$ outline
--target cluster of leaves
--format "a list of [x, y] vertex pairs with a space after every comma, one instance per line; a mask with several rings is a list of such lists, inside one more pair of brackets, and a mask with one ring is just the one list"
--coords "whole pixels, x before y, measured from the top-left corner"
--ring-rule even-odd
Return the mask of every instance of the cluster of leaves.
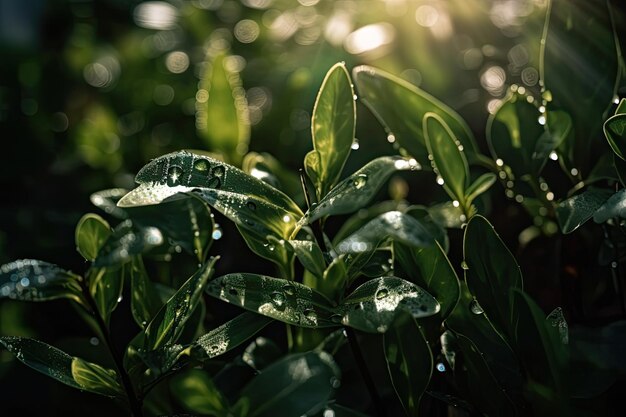
[[[625, 104], [619, 104], [614, 116], [604, 120], [621, 79], [622, 60], [614, 30], [608, 6], [597, 7], [603, 45], [613, 51], [597, 70], [606, 75], [592, 85], [581, 79], [573, 87], [560, 85], [557, 74], [564, 55], [555, 39], [563, 40], [563, 32], [585, 38], [580, 16], [562, 17], [573, 9], [556, 0], [548, 14], [544, 35], [541, 102], [523, 91], [512, 92], [490, 118], [487, 128], [491, 157], [482, 154], [469, 127], [455, 111], [418, 88], [371, 66], [359, 66], [350, 75], [343, 63], [331, 67], [319, 90], [311, 119], [312, 151], [305, 156], [300, 181], [269, 155], [241, 152], [248, 144], [245, 105], [234, 91], [239, 80], [223, 70], [223, 56], [217, 56], [202, 87], [212, 89], [206, 108], [198, 113], [212, 152], [179, 151], [156, 158], [139, 171], [135, 190], [112, 189], [93, 194], [92, 202], [120, 222], [114, 227], [96, 213], [83, 216], [76, 229], [77, 250], [91, 264], [82, 276], [42, 261], [22, 260], [1, 266], [0, 296], [27, 301], [69, 298], [110, 349], [115, 370], [72, 356], [34, 339], [0, 336], [0, 342], [23, 363], [67, 385], [116, 399], [134, 415], [171, 413], [178, 406], [188, 413], [221, 416], [363, 415], [367, 407], [341, 402], [342, 376], [339, 355], [348, 344], [378, 415], [385, 412], [380, 400], [397, 401], [408, 416], [424, 410], [424, 396], [471, 413], [490, 415], [592, 415], [572, 399], [593, 398], [611, 386], [621, 370], [606, 374], [609, 363], [597, 364], [592, 341], [575, 332], [571, 335], [560, 307], [547, 315], [524, 290], [521, 269], [487, 219], [478, 213], [488, 208], [487, 190], [500, 179], [510, 195], [546, 226], [557, 220], [565, 234], [573, 231], [589, 219], [622, 229], [624, 191], [608, 191], [623, 182]], [[218, 256], [209, 256], [216, 226], [211, 209], [233, 222], [251, 251], [276, 265], [277, 277], [237, 271], [213, 278]], [[343, 171], [355, 140], [356, 108], [354, 84], [361, 99], [397, 143], [400, 155], [378, 157], [344, 178]], [[450, 199], [426, 208], [392, 201], [369, 206], [389, 178], [400, 171], [435, 178]], [[159, 284], [149, 276], [143, 261], [161, 262], [184, 250], [199, 266], [187, 281], [175, 287]], [[120, 356], [111, 342], [110, 316], [128, 291], [131, 311], [139, 331]], [[574, 183], [572, 194], [593, 183], [603, 184], [558, 201], [541, 175], [553, 154]], [[224, 365], [219, 358], [276, 321], [286, 324], [288, 355], [271, 340], [258, 336], [235, 361]], [[246, 310], [231, 320], [204, 332], [205, 296]], [[390, 387], [374, 384], [358, 339], [376, 340]], [[599, 155], [593, 170], [584, 162], [602, 124], [611, 150]], [[463, 257], [458, 266], [450, 261], [448, 229], [463, 228]], [[337, 233], [327, 235], [328, 218], [351, 214]], [[174, 404], [164, 407], [152, 393], [167, 389]], [[446, 373], [446, 389], [438, 390], [434, 370]], [[590, 374], [602, 382], [592, 387], [581, 380]], [[577, 100], [585, 97], [593, 111], [581, 110]], [[212, 124], [227, 121], [225, 129], [211, 129]], [[582, 44], [581, 51], [595, 57], [596, 52]]]

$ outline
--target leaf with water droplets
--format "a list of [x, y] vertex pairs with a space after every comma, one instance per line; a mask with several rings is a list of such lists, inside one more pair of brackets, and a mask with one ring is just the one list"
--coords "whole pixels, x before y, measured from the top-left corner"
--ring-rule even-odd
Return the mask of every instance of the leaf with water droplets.
[[23, 363], [33, 369], [71, 387], [92, 392], [98, 394], [113, 397], [124, 395], [115, 372], [97, 365], [72, 356], [52, 346], [37, 340], [23, 337], [4, 336], [0, 338], [0, 343]]
[[429, 112], [424, 115], [423, 126], [426, 143], [429, 152], [433, 159], [434, 167], [439, 176], [443, 181], [443, 187], [453, 199], [458, 200], [464, 207], [465, 199], [465, 191], [469, 177], [469, 167], [463, 149], [451, 129], [441, 117], [434, 113]]
[[325, 261], [323, 253], [316, 242], [309, 240], [289, 240], [288, 243], [305, 269], [306, 269], [312, 273], [317, 277], [321, 278], [323, 276], [326, 262]]
[[247, 150], [250, 134], [250, 124], [246, 96], [238, 72], [231, 70], [227, 63], [229, 56], [225, 53], [221, 53], [212, 58], [208, 55], [206, 69], [199, 84], [199, 89], [196, 95], [196, 126], [202, 138], [206, 143], [208, 150], [223, 154], [233, 163], [238, 163]]
[[161, 308], [162, 304], [156, 289], [150, 280], [145, 269], [142, 258], [139, 256], [134, 257], [130, 266], [130, 277], [131, 281], [130, 285], [131, 299], [131, 311], [136, 323], [143, 329], [151, 322]]
[[200, 301], [206, 285], [214, 271], [213, 267], [218, 258], [213, 258], [206, 263], [191, 277], [178, 290], [165, 304], [159, 311], [151, 322], [146, 327], [143, 334], [143, 351], [150, 351], [155, 350], [161, 347], [176, 343], [184, 328], [185, 324], [190, 317]]
[[612, 218], [626, 218], [626, 189], [621, 189], [611, 196], [597, 209], [593, 215], [594, 222], [599, 223], [603, 223]]
[[191, 355], [199, 359], [207, 358], [210, 359], [223, 354], [238, 346], [250, 338], [270, 323], [271, 319], [262, 315], [249, 312], [244, 312], [235, 318], [212, 330], [208, 333], [198, 338], [192, 345]]
[[399, 311], [406, 311], [416, 318], [428, 317], [437, 314], [440, 310], [440, 305], [437, 300], [424, 290], [411, 282], [395, 277], [390, 276], [370, 280], [360, 286], [349, 295], [337, 309], [342, 315], [341, 322], [345, 325], [370, 333], [383, 333], [387, 331]]
[[568, 325], [563, 313], [562, 307], [557, 307], [551, 312], [546, 316], [546, 320], [550, 326], [556, 329], [558, 333], [560, 339], [563, 344], [567, 345], [569, 340], [569, 336]]
[[95, 214], [90, 213], [83, 216], [79, 221], [76, 227], [75, 234], [75, 240], [78, 252], [87, 260], [94, 261], [99, 251], [112, 232], [108, 223], [101, 217]]
[[572, 232], [593, 217], [596, 212], [607, 200], [612, 195], [610, 190], [594, 188], [590, 188], [581, 193], [560, 202], [556, 209], [556, 213], [557, 219], [563, 233], [567, 234]]
[[546, 128], [536, 142], [531, 162], [532, 170], [531, 174], [535, 176], [539, 176], [551, 153], [560, 146], [568, 137], [572, 130], [572, 120], [570, 115], [565, 112], [556, 110], [551, 110], [545, 113], [546, 124]]
[[460, 295], [459, 280], [443, 249], [438, 243], [430, 247], [420, 248], [400, 242], [394, 242], [394, 253], [396, 261], [401, 269], [407, 276], [410, 281], [425, 288], [430, 294], [434, 296], [441, 305], [441, 317], [444, 319], [448, 316], [458, 302]]
[[315, 351], [288, 355], [264, 369], [242, 389], [239, 395], [239, 399], [233, 407], [234, 415], [245, 415], [249, 417], [290, 417], [306, 415], [314, 415], [322, 409], [334, 392], [340, 382], [340, 371], [330, 355], [324, 351], [316, 352]]
[[169, 382], [169, 386], [177, 401], [186, 411], [206, 415], [224, 416], [228, 412], [229, 406], [228, 401], [215, 385], [208, 372], [201, 369], [190, 369], [173, 377]]
[[470, 290], [475, 296], [489, 318], [500, 330], [510, 335], [511, 325], [510, 321], [512, 308], [509, 292], [511, 288], [522, 288], [523, 284], [522, 276], [516, 260], [495, 231], [492, 225], [483, 216], [475, 215], [469, 222], [464, 233], [464, 261], [467, 266], [465, 270], [465, 278]]
[[334, 311], [332, 304], [325, 296], [313, 289], [297, 282], [260, 275], [247, 273], [236, 273], [222, 276], [211, 281], [207, 287], [207, 292], [214, 297], [243, 308], [286, 323], [304, 327], [316, 328], [337, 326], [337, 322], [331, 321]]
[[385, 156], [374, 159], [357, 171], [339, 183], [316, 205], [311, 208], [301, 222], [310, 223], [325, 216], [351, 213], [368, 204], [391, 174], [399, 170], [414, 170], [419, 168], [415, 161], [396, 156]]
[[94, 267], [119, 266], [129, 261], [133, 256], [145, 253], [165, 243], [165, 239], [161, 230], [156, 227], [151, 227], [143, 228], [137, 225], [135, 221], [127, 219], [115, 227], [113, 231], [100, 250], [94, 262]]
[[46, 301], [61, 298], [68, 298], [80, 304], [87, 305], [84, 300], [79, 282], [82, 278], [55, 265], [47, 262], [28, 259], [24, 259], [1, 265], [0, 270], [0, 299], [9, 298], [24, 301]]
[[383, 337], [383, 346], [389, 374], [394, 389], [407, 415], [414, 417], [418, 415], [419, 404], [422, 396], [430, 381], [433, 365], [433, 359], [432, 354], [419, 326], [413, 317], [405, 312], [400, 312]]
[[398, 144], [405, 149], [423, 165], [428, 166], [429, 162], [423, 127], [423, 116], [428, 112], [434, 112], [442, 118], [462, 144], [472, 164], [478, 157], [478, 149], [470, 129], [464, 120], [452, 109], [432, 96], [408, 82], [378, 69], [367, 66], [360, 66], [353, 69], [353, 76], [359, 92], [361, 100], [372, 112], [388, 131], [392, 132]]
[[473, 183], [469, 185], [465, 191], [465, 202], [467, 206], [471, 205], [474, 200], [479, 196], [485, 192], [494, 184], [497, 179], [496, 175], [492, 173], [485, 173], [476, 179]]
[[305, 169], [315, 186], [318, 201], [323, 198], [339, 179], [346, 161], [350, 153], [355, 134], [356, 112], [356, 105], [351, 80], [344, 63], [338, 63], [331, 68], [326, 75], [318, 94], [313, 111], [311, 125], [314, 157], [306, 156], [305, 161]]
[[512, 170], [516, 177], [531, 173], [533, 157], [539, 138], [548, 130], [538, 122], [539, 117], [545, 117], [538, 109], [536, 105], [528, 102], [525, 95], [517, 93], [510, 93], [494, 113], [489, 116], [486, 131], [487, 141], [494, 159], [498, 158], [504, 161]]

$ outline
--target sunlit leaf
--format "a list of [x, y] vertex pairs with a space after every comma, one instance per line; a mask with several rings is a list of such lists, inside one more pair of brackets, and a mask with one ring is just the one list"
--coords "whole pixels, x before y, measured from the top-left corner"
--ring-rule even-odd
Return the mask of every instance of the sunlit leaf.
[[400, 313], [383, 337], [385, 357], [391, 381], [407, 415], [412, 416], [417, 416], [421, 397], [430, 382], [433, 365], [432, 353], [415, 319], [409, 313]]
[[557, 219], [561, 228], [561, 231], [565, 234], [571, 233], [591, 218], [602, 205], [608, 200], [611, 195], [609, 190], [594, 188], [590, 188], [581, 193], [560, 202], [556, 209]]
[[324, 273], [325, 261], [323, 254], [316, 242], [308, 240], [289, 240], [288, 243], [304, 267], [318, 277], [322, 277]]
[[470, 162], [475, 163], [478, 151], [472, 133], [464, 120], [452, 109], [429, 94], [409, 83], [383, 71], [369, 66], [360, 66], [353, 69], [353, 77], [358, 89], [360, 99], [373, 113], [397, 143], [427, 168], [430, 164], [423, 127], [423, 116], [428, 112], [432, 112], [438, 115], [449, 127], [453, 134], [462, 144]]
[[487, 317], [503, 331], [507, 333], [510, 328], [510, 322], [512, 307], [508, 292], [512, 288], [523, 288], [522, 276], [516, 260], [495, 231], [493, 227], [484, 217], [477, 215], [470, 220], [466, 228], [464, 238], [464, 259], [465, 279], [470, 290], [476, 297]]
[[604, 124], [604, 134], [614, 153], [623, 160], [626, 160], [626, 114], [616, 114], [607, 120]]
[[124, 266], [109, 267], [101, 268], [94, 267], [89, 270], [86, 276], [89, 287], [89, 291], [93, 299], [98, 310], [98, 314], [108, 323], [111, 314], [115, 309], [121, 300], [124, 280], [125, 268]]
[[461, 143], [457, 140], [453, 133], [442, 118], [436, 114], [431, 112], [424, 114], [423, 126], [427, 149], [432, 156], [434, 165], [437, 173], [443, 181], [443, 186], [451, 197], [459, 201], [463, 207], [465, 201], [465, 192], [469, 177], [469, 170], [467, 161], [465, 157]]
[[108, 223], [98, 215], [89, 213], [83, 216], [78, 223], [75, 232], [75, 240], [78, 252], [86, 259], [90, 261], [94, 261], [99, 251], [112, 232]]
[[232, 163], [238, 163], [247, 150], [250, 134], [250, 126], [246, 96], [238, 73], [230, 69], [226, 61], [230, 58], [223, 52], [209, 60], [200, 82], [198, 94], [196, 94], [196, 125], [209, 150], [215, 152], [224, 154]]
[[1, 265], [0, 270], [0, 298], [9, 298], [24, 301], [44, 301], [61, 298], [67, 298], [85, 305], [80, 284], [81, 277], [65, 270], [53, 264], [36, 260], [24, 259]]
[[191, 369], [178, 375], [171, 379], [170, 388], [176, 400], [185, 410], [189, 412], [220, 416], [225, 415], [229, 408], [228, 401], [214, 384], [210, 376], [206, 371], [198, 369]]
[[115, 372], [97, 365], [69, 355], [59, 349], [37, 340], [23, 337], [5, 336], [0, 337], [0, 343], [23, 363], [33, 369], [71, 387], [111, 397], [119, 396], [122, 392]]
[[440, 304], [431, 295], [421, 288], [410, 282], [399, 278], [390, 276], [370, 280], [355, 289], [342, 303], [338, 308], [343, 314], [341, 321], [344, 325], [352, 327], [365, 332], [374, 333], [386, 333], [399, 311], [404, 311], [410, 314], [415, 318], [428, 317], [440, 312]]
[[569, 114], [563, 111], [550, 111], [545, 114], [546, 122], [546, 128], [536, 142], [534, 151], [531, 157], [532, 175], [537, 176], [540, 174], [548, 159], [551, 152], [558, 148], [566, 139], [570, 134], [572, 127], [572, 120]]
[[350, 153], [355, 134], [356, 108], [351, 80], [344, 63], [338, 63], [331, 68], [326, 75], [318, 94], [313, 111], [311, 123], [314, 156], [305, 158], [305, 169], [314, 183], [318, 200], [325, 196], [339, 179], [346, 161]]
[[238, 346], [246, 341], [272, 321], [271, 319], [262, 315], [248, 312], [244, 312], [238, 316], [197, 339], [192, 345], [192, 354], [197, 357], [204, 358], [212, 358], [220, 355]]
[[298, 326], [315, 328], [336, 326], [341, 317], [334, 321], [332, 304], [322, 294], [300, 283], [256, 274], [242, 273], [240, 274], [229, 274], [212, 280], [207, 287], [207, 292], [212, 296], [243, 308], [280, 321]]
[[479, 196], [485, 192], [494, 184], [497, 179], [496, 175], [492, 173], [485, 173], [476, 179], [473, 183], [469, 185], [465, 191], [465, 201], [467, 205], [471, 205], [472, 202]]
[[304, 205], [304, 198], [302, 191], [300, 180], [297, 174], [285, 168], [278, 160], [268, 153], [262, 153], [250, 152], [245, 155], [242, 165], [242, 170], [252, 176], [255, 177], [290, 196], [298, 203], [302, 202]]
[[213, 266], [218, 258], [212, 258], [209, 262], [205, 263], [194, 275], [187, 280], [159, 311], [152, 321], [149, 323], [144, 332], [144, 337], [143, 350], [148, 351], [155, 350], [163, 346], [175, 343], [184, 329], [185, 322], [191, 317], [194, 310], [198, 304], [203, 293], [206, 285], [214, 271]]
[[330, 355], [323, 351], [318, 352], [309, 352], [289, 355], [266, 368], [243, 388], [238, 401], [233, 407], [237, 415], [245, 415], [249, 417], [289, 417], [305, 415], [312, 415], [321, 410], [340, 383], [340, 371]]
[[325, 216], [351, 213], [361, 208], [371, 201], [385, 181], [395, 172], [401, 170], [417, 170], [422, 168], [415, 160], [389, 156], [384, 156], [373, 160], [339, 183], [316, 205], [310, 209], [302, 220], [310, 223]]

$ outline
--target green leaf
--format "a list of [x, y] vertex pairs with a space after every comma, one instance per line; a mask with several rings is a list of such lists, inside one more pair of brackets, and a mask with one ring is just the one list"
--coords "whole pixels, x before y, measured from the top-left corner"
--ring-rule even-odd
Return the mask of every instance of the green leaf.
[[304, 268], [311, 272], [317, 277], [321, 278], [323, 276], [326, 263], [322, 252], [319, 246], [316, 242], [308, 240], [289, 240], [288, 244], [294, 252]]
[[143, 329], [151, 322], [158, 312], [162, 305], [160, 298], [156, 289], [149, 279], [141, 257], [138, 256], [133, 258], [130, 268], [131, 288], [131, 312], [136, 323]]
[[449, 228], [455, 228], [459, 229], [467, 222], [467, 218], [460, 206], [455, 206], [452, 201], [442, 203], [433, 205], [427, 208], [428, 212], [434, 221], [442, 227]]
[[410, 281], [425, 288], [441, 304], [441, 316], [444, 320], [454, 308], [458, 301], [460, 296], [460, 286], [458, 278], [443, 249], [438, 243], [431, 247], [421, 248], [408, 245], [401, 242], [394, 242], [394, 253], [396, 261], [405, 273]]
[[568, 325], [563, 313], [562, 307], [557, 307], [551, 312], [546, 316], [546, 321], [551, 327], [555, 329], [558, 333], [559, 338], [563, 345], [567, 345], [569, 340]]
[[509, 289], [514, 288], [521, 289], [523, 285], [521, 272], [516, 260], [495, 231], [493, 227], [484, 217], [476, 215], [469, 222], [464, 233], [464, 260], [465, 278], [470, 291], [474, 294], [488, 318], [498, 326], [504, 332], [509, 332], [512, 307], [509, 297]]
[[108, 223], [101, 217], [95, 214], [90, 213], [83, 216], [78, 223], [75, 232], [75, 240], [78, 252], [87, 260], [94, 261], [99, 251], [112, 232]]
[[280, 162], [274, 157], [268, 153], [262, 153], [250, 152], [246, 154], [242, 163], [242, 170], [252, 176], [257, 178], [266, 183], [292, 197], [296, 202], [304, 204], [304, 196], [302, 192], [300, 179], [298, 175], [282, 166]]
[[453, 199], [458, 200], [463, 207], [465, 204], [465, 191], [469, 177], [469, 170], [467, 161], [463, 152], [462, 146], [444, 120], [436, 114], [428, 112], [424, 115], [423, 126], [426, 143], [429, 152], [433, 159], [434, 166], [436, 171], [443, 181], [443, 187]]
[[550, 153], [559, 147], [566, 139], [569, 136], [572, 129], [572, 118], [565, 112], [556, 110], [545, 113], [546, 121], [546, 129], [537, 140], [532, 157], [531, 164], [532, 170], [531, 174], [535, 176], [539, 176], [549, 157]]
[[603, 223], [612, 218], [626, 218], [626, 189], [622, 189], [612, 195], [597, 209], [593, 215], [593, 218], [596, 223]]
[[9, 298], [24, 301], [46, 301], [61, 298], [67, 298], [80, 304], [87, 305], [83, 297], [80, 284], [81, 277], [63, 269], [53, 264], [36, 260], [24, 259], [1, 265], [0, 270], [0, 299]]
[[93, 363], [74, 357], [71, 364], [71, 373], [73, 378], [82, 389], [99, 394], [111, 397], [119, 397], [123, 398], [125, 394], [119, 382], [117, 373], [113, 370], [105, 368], [97, 364]]
[[565, 234], [571, 233], [591, 218], [612, 194], [609, 190], [594, 188], [590, 188], [581, 193], [560, 202], [556, 209], [556, 216], [562, 231]]
[[119, 266], [129, 261], [134, 256], [149, 252], [151, 250], [165, 244], [166, 240], [161, 229], [152, 226], [143, 228], [130, 219], [126, 219], [115, 227], [112, 233], [101, 248], [94, 262], [94, 267]]
[[165, 304], [145, 329], [144, 336], [143, 351], [150, 351], [175, 343], [184, 329], [184, 325], [189, 318], [200, 301], [205, 287], [214, 271], [213, 267], [218, 258], [212, 258], [209, 262], [205, 263], [198, 271], [183, 284], [180, 288]]
[[227, 352], [243, 343], [270, 323], [271, 319], [261, 315], [248, 312], [245, 312], [197, 339], [192, 345], [192, 355], [199, 358], [213, 358]]
[[23, 337], [4, 336], [0, 338], [0, 343], [20, 361], [31, 368], [71, 387], [112, 397], [121, 396], [122, 390], [118, 382], [116, 372], [97, 365], [69, 355], [59, 349], [37, 340]]
[[266, 368], [243, 388], [238, 401], [233, 407], [236, 415], [251, 417], [289, 417], [314, 414], [322, 409], [340, 382], [340, 371], [330, 355], [323, 351], [288, 355], [279, 361]]
[[350, 294], [336, 310], [343, 312], [342, 324], [368, 333], [382, 333], [386, 332], [399, 312], [404, 311], [410, 314], [415, 318], [427, 317], [437, 314], [440, 310], [440, 305], [437, 300], [424, 290], [411, 282], [395, 277], [388, 276], [370, 280], [361, 285]]
[[421, 163], [425, 166], [429, 166], [428, 154], [423, 126], [423, 117], [428, 112], [436, 113], [450, 128], [454, 137], [458, 138], [472, 163], [476, 161], [479, 153], [471, 131], [464, 120], [452, 109], [424, 91], [405, 81], [381, 70], [367, 66], [360, 66], [353, 69], [353, 77], [358, 89], [360, 100], [367, 106], [386, 129], [391, 138]]
[[494, 184], [497, 179], [496, 175], [492, 173], [485, 173], [476, 179], [465, 191], [465, 200], [467, 205], [471, 205], [472, 202], [479, 196], [485, 192]]
[[409, 313], [401, 313], [394, 321], [389, 329], [385, 334], [383, 338], [384, 351], [389, 373], [393, 387], [398, 396], [408, 416], [418, 416], [419, 402], [430, 381], [433, 365], [432, 354], [416, 320]]
[[315, 156], [305, 157], [305, 169], [314, 183], [318, 200], [325, 196], [339, 179], [344, 166], [350, 153], [355, 134], [356, 112], [356, 105], [351, 80], [344, 63], [337, 63], [329, 70], [324, 79], [316, 100], [311, 121], [312, 138]]
[[308, 211], [306, 216], [299, 222], [300, 226], [304, 223], [310, 223], [325, 216], [350, 213], [356, 211], [370, 202], [387, 179], [395, 172], [401, 170], [416, 170], [421, 168], [414, 159], [410, 159], [394, 156], [385, 156], [374, 159], [357, 171], [337, 184], [329, 193]]
[[89, 287], [89, 291], [98, 309], [98, 313], [108, 324], [111, 313], [115, 310], [121, 298], [123, 289], [125, 266], [117, 266], [119, 267], [95, 268], [91, 268], [86, 275]]
[[226, 62], [229, 58], [225, 52], [216, 56], [207, 63], [205, 71], [200, 82], [198, 94], [196, 94], [196, 125], [209, 150], [225, 155], [230, 162], [237, 163], [241, 161], [242, 156], [246, 153], [250, 136], [250, 126], [246, 96], [238, 73], [230, 69]]
[[565, 155], [571, 168], [576, 166], [582, 173], [589, 160], [589, 150], [598, 145], [597, 139], [604, 119], [603, 115], [612, 103], [619, 70], [618, 48], [614, 32], [614, 21], [611, 15], [609, 2], [602, 0], [552, 0], [549, 6], [542, 43], [540, 75], [550, 98], [549, 109], [554, 107], [564, 110], [573, 118], [574, 141], [566, 144]]
[[328, 299], [318, 291], [297, 282], [260, 275], [247, 273], [237, 273], [222, 276], [211, 281], [206, 290], [211, 296], [260, 314], [286, 323], [304, 327], [316, 328], [337, 326], [342, 316], [335, 320], [333, 307]]
[[626, 114], [616, 114], [608, 119], [604, 124], [603, 128], [605, 136], [614, 153], [623, 160], [626, 160]]
[[[496, 111], [488, 118], [486, 133], [489, 146], [494, 157], [500, 159], [511, 168], [517, 178], [533, 172], [533, 157], [541, 136], [545, 134], [546, 130], [538, 121], [540, 113], [536, 105], [528, 102], [525, 95], [514, 93], [508, 96]], [[544, 157], [548, 157], [551, 150]]]
[[177, 402], [188, 412], [198, 413], [219, 416], [226, 416], [229, 409], [228, 401], [215, 385], [207, 372], [199, 369], [190, 369], [172, 378], [170, 382], [170, 388]]
[[263, 337], [259, 337], [247, 346], [242, 356], [242, 360], [251, 367], [257, 371], [261, 371], [265, 368], [281, 358], [283, 354], [280, 348], [270, 339]]

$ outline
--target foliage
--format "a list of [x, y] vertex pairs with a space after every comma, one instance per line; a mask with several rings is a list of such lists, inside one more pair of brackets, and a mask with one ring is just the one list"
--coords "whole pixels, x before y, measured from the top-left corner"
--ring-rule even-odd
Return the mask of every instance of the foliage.
[[[196, 128], [206, 150], [180, 150], [158, 155], [137, 172], [135, 189], [115, 188], [92, 193], [91, 201], [108, 218], [92, 213], [82, 216], [75, 227], [75, 247], [86, 263], [80, 275], [45, 261], [22, 259], [0, 266], [0, 299], [34, 302], [68, 300], [107, 352], [95, 358], [72, 354], [31, 337], [2, 334], [0, 344], [21, 363], [70, 387], [103, 396], [135, 417], [146, 415], [279, 416], [444, 415], [452, 406], [461, 415], [597, 415], [617, 404], [610, 396], [624, 378], [622, 320], [626, 312], [626, 296], [620, 271], [625, 249], [625, 133], [626, 99], [615, 102], [624, 67], [618, 36], [624, 23], [609, 3], [548, 1], [543, 31], [535, 35], [540, 80], [526, 88], [514, 85], [491, 110], [482, 144], [459, 113], [422, 89], [374, 66], [359, 65], [350, 72], [345, 62], [332, 65], [321, 82], [310, 116], [311, 145], [303, 156], [298, 174], [269, 153], [248, 152], [254, 108], [227, 48], [208, 46], [195, 97]], [[520, 204], [532, 223], [518, 233], [518, 255], [541, 241], [560, 247], [575, 238], [598, 251], [597, 265], [613, 286], [595, 287], [616, 313], [601, 317], [610, 324], [596, 329], [585, 328], [573, 302], [560, 307], [542, 298], [537, 275], [524, 278], [519, 262], [529, 262], [509, 250], [512, 218], [506, 216]], [[352, 163], [362, 116], [376, 118], [397, 152]], [[108, 125], [106, 111], [94, 110], [100, 123], [80, 130], [78, 141], [92, 167], [100, 166], [100, 152], [87, 148], [92, 131], [95, 143], [111, 140], [96, 127]], [[568, 273], [577, 279], [584, 271], [552, 250], [545, 256], [557, 264], [557, 273], [542, 277], [551, 282]], [[414, 206], [401, 187], [434, 180], [441, 187]], [[120, 351], [117, 326], [123, 313], [132, 330]], [[580, 67], [564, 84], [562, 68], [571, 63]], [[507, 208], [498, 205], [499, 182], [505, 191]], [[225, 247], [225, 229], [237, 240]], [[583, 311], [599, 301], [583, 299]], [[254, 269], [256, 256], [264, 268]]]

